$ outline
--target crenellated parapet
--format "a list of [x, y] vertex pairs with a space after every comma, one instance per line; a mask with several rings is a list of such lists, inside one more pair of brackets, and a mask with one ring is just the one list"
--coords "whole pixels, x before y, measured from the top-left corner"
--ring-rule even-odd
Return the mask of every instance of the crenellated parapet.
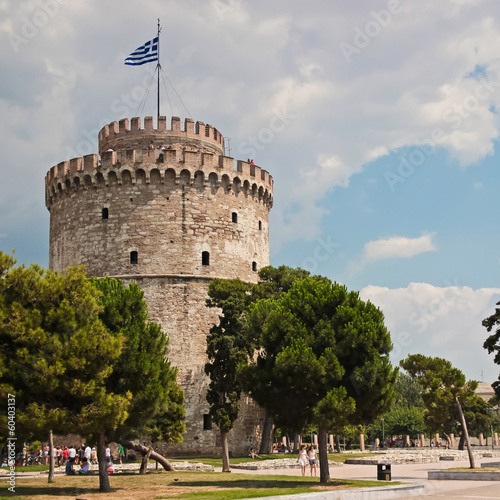
[[178, 150], [170, 146], [163, 150], [152, 148], [132, 150], [106, 151], [100, 155], [92, 154], [62, 162], [52, 167], [45, 177], [46, 195], [46, 205], [48, 209], [61, 196], [66, 196], [80, 189], [97, 189], [126, 184], [154, 184], [165, 185], [168, 190], [184, 190], [195, 189], [200, 192], [206, 189], [215, 195], [219, 190], [228, 195], [249, 197], [255, 201], [262, 203], [270, 210], [273, 203], [273, 178], [267, 171], [247, 162], [237, 161], [236, 171], [233, 158], [197, 150]]
[[112, 149], [117, 151], [126, 149], [131, 150], [136, 150], [166, 146], [181, 147], [185, 144], [197, 146], [203, 150], [220, 154], [224, 154], [224, 139], [221, 133], [213, 126], [199, 121], [195, 122], [187, 117], [182, 124], [180, 117], [172, 117], [170, 127], [167, 127], [167, 120], [165, 116], [158, 117], [155, 125], [153, 117], [149, 116], [144, 118], [143, 128], [141, 124], [141, 118], [135, 117], [130, 120], [126, 118], [119, 121], [112, 122], [101, 129], [98, 136], [100, 154]]

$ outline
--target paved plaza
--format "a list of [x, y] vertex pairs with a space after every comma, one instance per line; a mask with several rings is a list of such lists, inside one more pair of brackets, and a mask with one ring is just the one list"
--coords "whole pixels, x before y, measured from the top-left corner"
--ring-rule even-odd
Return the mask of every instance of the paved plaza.
[[[442, 461], [437, 457], [438, 461], [415, 463], [410, 462], [391, 465], [392, 481], [425, 485], [424, 494], [410, 497], [414, 499], [437, 499], [441, 500], [454, 499], [475, 499], [475, 500], [500, 498], [500, 482], [492, 481], [428, 481], [427, 476], [428, 471], [459, 467], [469, 467], [469, 460]], [[377, 480], [377, 468], [376, 464], [366, 465], [354, 465], [346, 464], [342, 466], [337, 466], [330, 469], [331, 478], [346, 479]], [[299, 470], [286, 468], [288, 469], [271, 470], [267, 469], [257, 470], [233, 470], [233, 473], [299, 475]], [[324, 493], [319, 496], [316, 494], [296, 495], [287, 498], [298, 500], [318, 500], [322, 499], [327, 500], [335, 498], [348, 498], [347, 494], [338, 497]], [[376, 497], [367, 491], [357, 498], [370, 499], [375, 498], [379, 499], [388, 498], [409, 498], [410, 494], [406, 491], [400, 496], [394, 496], [394, 492], [388, 491], [383, 496], [379, 493]], [[482, 458], [483, 452], [475, 452], [476, 466], [486, 463], [499, 461], [498, 456]], [[436, 460], [436, 452], [429, 450], [420, 450], [424, 460], [428, 457]], [[392, 458], [399, 460], [403, 456], [410, 457], [411, 453], [400, 452]], [[484, 454], [489, 454], [488, 450], [484, 450]], [[493, 455], [498, 455], [499, 451], [497, 450]], [[449, 450], [455, 454], [456, 450]]]

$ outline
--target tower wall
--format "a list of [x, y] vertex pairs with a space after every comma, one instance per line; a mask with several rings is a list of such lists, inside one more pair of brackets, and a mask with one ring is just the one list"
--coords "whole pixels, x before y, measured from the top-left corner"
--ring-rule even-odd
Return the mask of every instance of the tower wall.
[[[50, 268], [63, 273], [68, 266], [84, 264], [92, 276], [115, 276], [127, 282], [135, 282], [143, 288], [151, 319], [160, 323], [170, 340], [170, 359], [179, 370], [179, 381], [186, 394], [186, 431], [183, 444], [170, 449], [169, 453], [219, 453], [218, 432], [204, 429], [204, 415], [209, 413], [205, 397], [208, 381], [204, 373], [206, 358], [206, 337], [211, 326], [218, 321], [218, 311], [206, 308], [207, 288], [212, 277], [237, 278], [255, 283], [258, 269], [269, 264], [268, 215], [273, 201], [273, 180], [266, 171], [245, 162], [238, 162], [234, 169], [234, 159], [223, 156], [223, 138], [213, 127], [186, 120], [181, 130], [180, 120], [173, 117], [170, 131], [166, 129], [165, 120], [161, 117], [155, 129], [151, 118], [146, 118], [144, 129], [140, 128], [140, 119], [125, 120], [105, 126], [99, 134], [99, 155], [90, 155], [55, 165], [46, 175], [46, 205], [50, 212]], [[249, 399], [230, 437], [232, 451], [242, 453], [258, 443], [262, 413]]]

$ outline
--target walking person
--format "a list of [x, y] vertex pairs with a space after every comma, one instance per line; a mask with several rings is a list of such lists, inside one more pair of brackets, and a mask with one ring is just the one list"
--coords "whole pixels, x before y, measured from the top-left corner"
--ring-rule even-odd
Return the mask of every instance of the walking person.
[[91, 448], [87, 445], [85, 448], [84, 453], [84, 457], [89, 464], [90, 464], [92, 456], [92, 452]]
[[299, 455], [297, 461], [300, 464], [301, 468], [302, 476], [305, 476], [306, 469], [308, 461], [307, 453], [305, 447], [305, 445], [301, 445], [299, 451]]
[[120, 443], [119, 449], [118, 447], [119, 463], [121, 464], [123, 463], [124, 453], [124, 448]]
[[314, 471], [314, 476], [317, 476], [317, 462], [315, 445], [314, 444], [310, 446], [308, 455], [310, 467], [311, 477], [313, 474], [313, 469]]

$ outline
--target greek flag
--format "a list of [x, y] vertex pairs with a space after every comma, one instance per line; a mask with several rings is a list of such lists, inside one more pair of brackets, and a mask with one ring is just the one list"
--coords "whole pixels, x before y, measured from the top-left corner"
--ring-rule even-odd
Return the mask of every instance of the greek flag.
[[141, 65], [146, 63], [153, 62], [158, 60], [158, 37], [155, 37], [154, 39], [147, 42], [143, 45], [139, 47], [131, 54], [125, 59], [125, 65]]

